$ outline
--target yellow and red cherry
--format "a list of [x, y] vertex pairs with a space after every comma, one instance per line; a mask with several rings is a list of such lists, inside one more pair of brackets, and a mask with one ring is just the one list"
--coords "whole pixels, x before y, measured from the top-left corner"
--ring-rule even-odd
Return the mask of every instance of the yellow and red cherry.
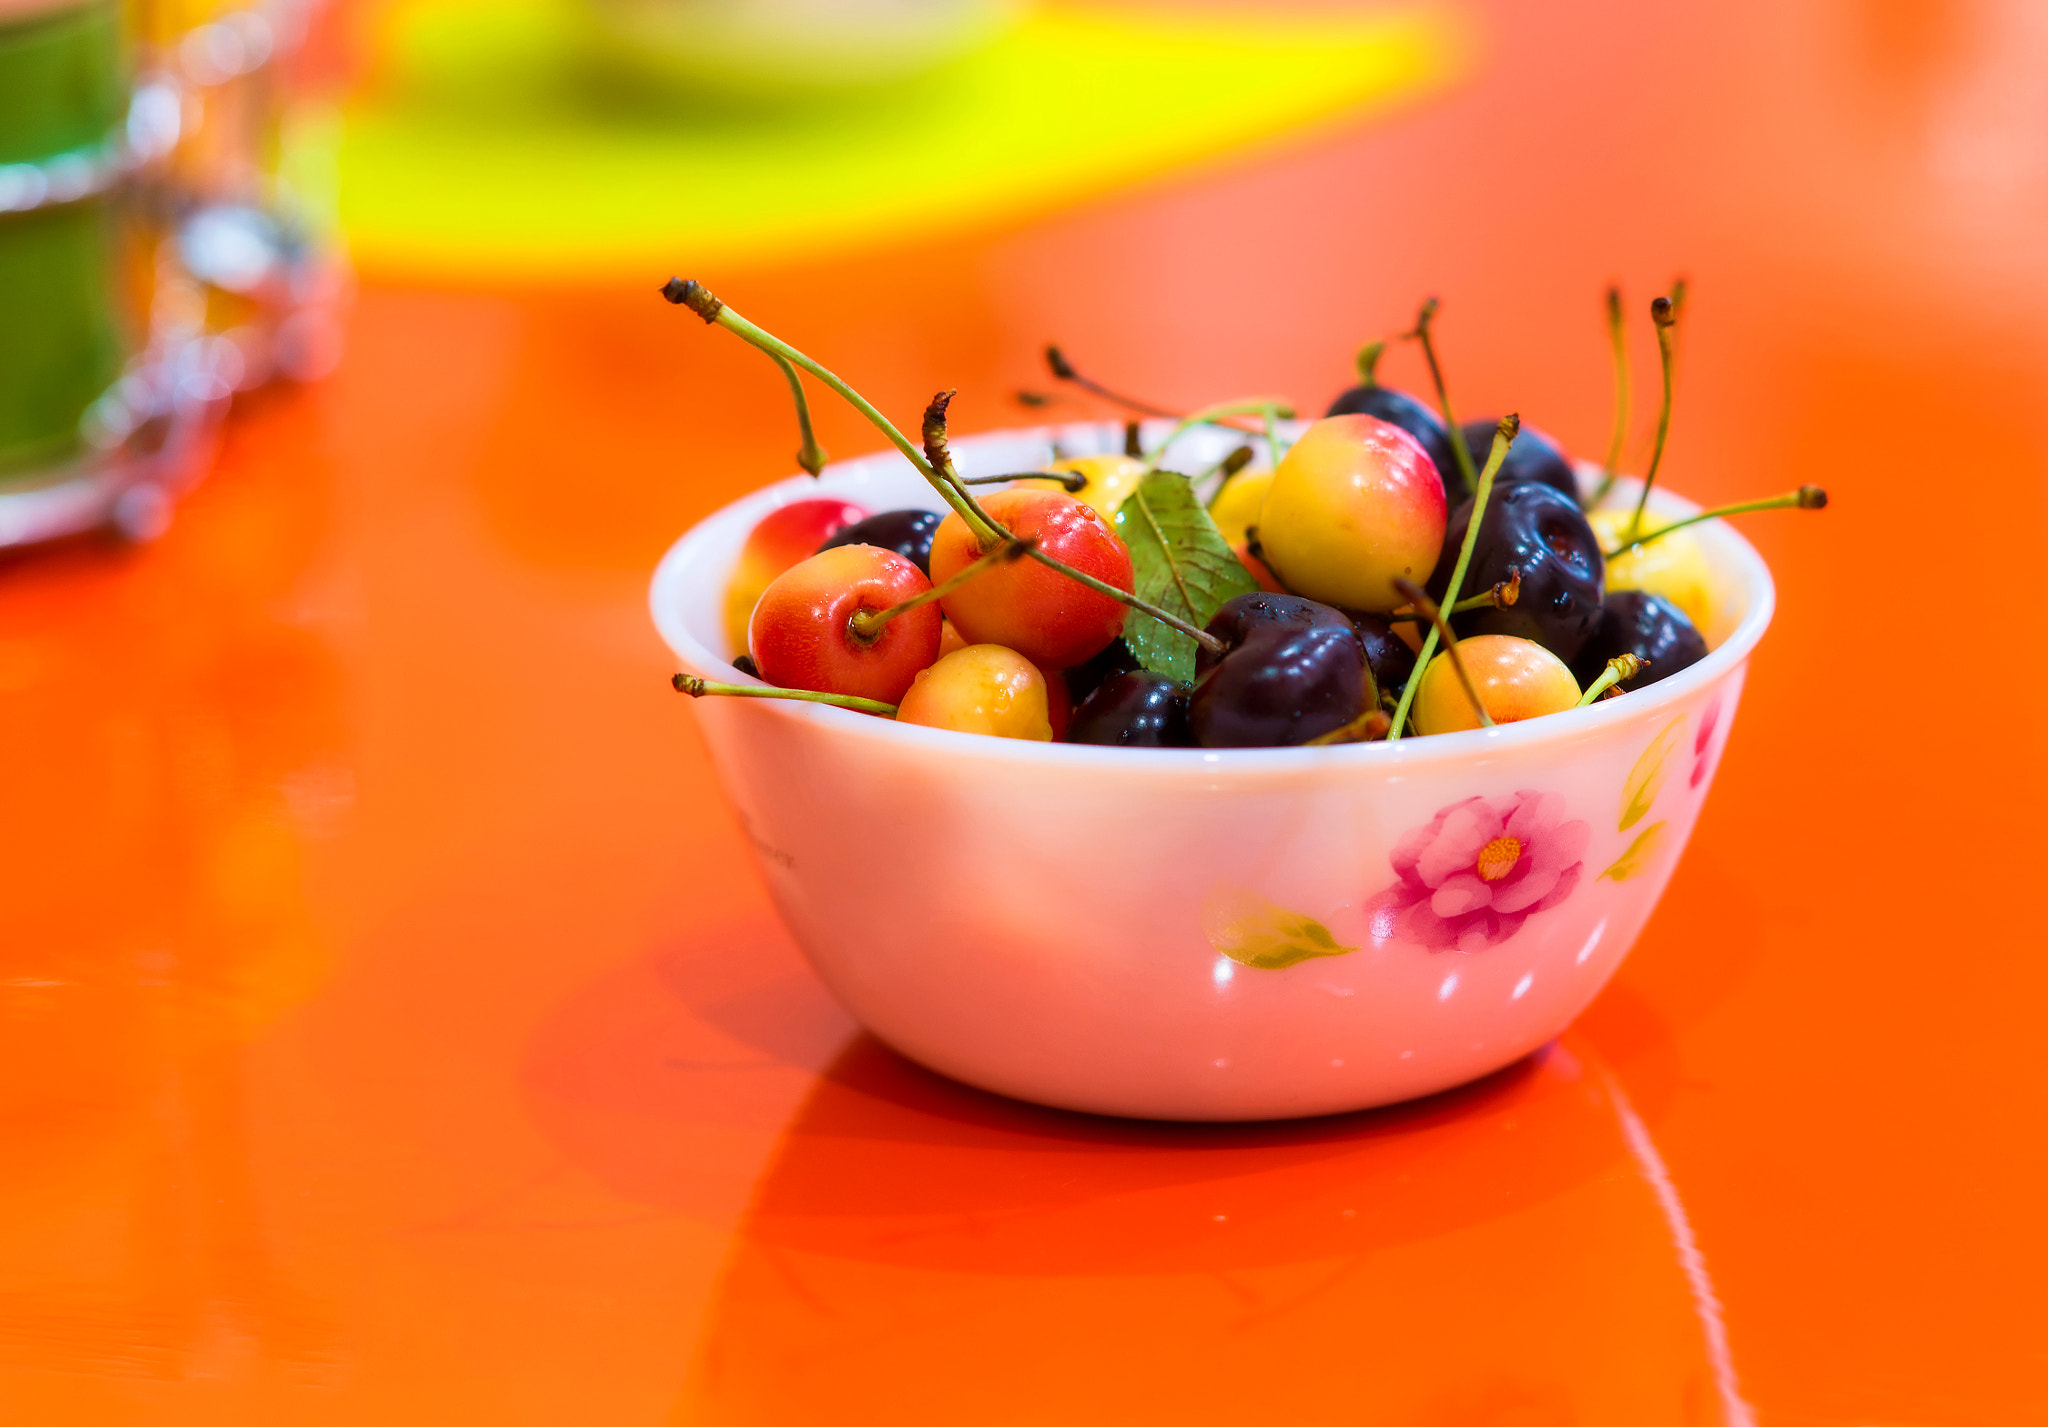
[[[998, 644], [1051, 671], [1083, 663], [1121, 634], [1126, 606], [1031, 558], [1001, 564], [944, 597], [941, 603], [947, 618], [970, 644]], [[1020, 541], [1035, 537], [1039, 551], [1127, 593], [1134, 585], [1130, 554], [1095, 508], [1061, 491], [1013, 486], [982, 499], [983, 509]], [[985, 554], [958, 514], [948, 514], [934, 535], [930, 566], [932, 582], [940, 585]]]
[[1080, 475], [1084, 482], [1076, 489], [1070, 488], [1069, 493], [1095, 510], [1105, 522], [1113, 524], [1118, 509], [1151, 469], [1142, 459], [1123, 454], [1105, 454], [1062, 459], [1053, 462], [1044, 469]]
[[877, 614], [931, 589], [931, 584], [909, 559], [893, 551], [857, 545], [823, 550], [774, 579], [755, 604], [748, 631], [749, 650], [762, 680], [778, 687], [853, 696], [893, 704], [902, 698], [919, 672], [938, 659], [941, 619], [936, 603], [905, 610], [868, 634], [855, 616]]
[[860, 506], [838, 499], [809, 499], [796, 501], [769, 512], [749, 533], [725, 590], [725, 629], [731, 650], [743, 653], [747, 648], [749, 619], [761, 594], [775, 578], [813, 554], [825, 540], [844, 528], [866, 518], [869, 513]]
[[1014, 651], [994, 644], [973, 644], [953, 652], [918, 673], [899, 701], [896, 722], [970, 733], [1035, 741], [1050, 741], [1054, 736], [1048, 705], [1049, 681], [1037, 666]]
[[[1639, 545], [1619, 550], [1628, 537], [1633, 517], [1632, 503], [1628, 508], [1594, 510], [1587, 517], [1603, 549], [1619, 551], [1606, 561], [1605, 588], [1610, 591], [1633, 590], [1662, 597], [1680, 610], [1699, 632], [1710, 630], [1715, 612], [1713, 570], [1692, 529], [1678, 530]], [[1650, 533], [1666, 522], [1646, 518], [1641, 531]]]
[[1444, 542], [1447, 512], [1442, 481], [1428, 455], [1409, 433], [1370, 415], [1354, 414], [1325, 418], [1312, 425], [1279, 462], [1263, 503], [1257, 530], [1263, 560], [1289, 590], [1322, 603], [1373, 612], [1387, 612], [1402, 602], [1393, 582], [1400, 578], [1420, 582], [1434, 569]]
[[1251, 530], [1259, 524], [1263, 504], [1273, 480], [1273, 471], [1243, 472], [1231, 478], [1222, 488], [1209, 508], [1209, 513], [1226, 542], [1236, 548], [1249, 543]]
[[[1478, 635], [1458, 641], [1457, 650], [1482, 704], [1495, 724], [1516, 722], [1576, 707], [1582, 693], [1569, 668], [1554, 654], [1534, 641], [1506, 635]], [[1479, 717], [1448, 653], [1439, 653], [1421, 674], [1412, 714], [1417, 733], [1439, 734], [1481, 727]]]

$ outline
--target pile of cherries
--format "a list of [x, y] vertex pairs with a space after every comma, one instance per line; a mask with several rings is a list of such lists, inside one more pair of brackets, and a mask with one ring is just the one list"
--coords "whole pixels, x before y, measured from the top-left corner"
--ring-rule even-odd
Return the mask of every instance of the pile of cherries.
[[[1704, 657], [1712, 591], [1704, 555], [1678, 523], [1649, 525], [1640, 501], [1598, 509], [1612, 476], [1584, 498], [1577, 470], [1556, 443], [1513, 418], [1453, 423], [1439, 375], [1436, 407], [1373, 379], [1381, 343], [1361, 354], [1361, 377], [1265, 471], [1227, 462], [1207, 512], [1258, 588], [1224, 601], [1201, 630], [1136, 597], [1132, 555], [1116, 532], [1116, 513], [1153, 468], [1131, 441], [1129, 454], [1062, 459], [978, 497], [953, 468], [945, 439], [945, 393], [928, 410], [919, 450], [827, 371], [733, 313], [698, 284], [671, 281], [664, 294], [775, 356], [798, 399], [808, 469], [819, 466], [797, 367], [854, 399], [927, 477], [952, 509], [871, 512], [839, 499], [802, 500], [775, 509], [752, 530], [728, 585], [725, 617], [738, 668], [761, 682], [718, 684], [679, 674], [676, 687], [692, 694], [808, 698], [928, 726], [1017, 738], [1140, 747], [1290, 746], [1449, 732], [1552, 714], [1668, 677]], [[1127, 620], [1158, 618], [1198, 643], [1192, 681], [1145, 669], [1123, 637]], [[1652, 313], [1665, 363], [1665, 403], [1645, 491], [1660, 458], [1669, 415], [1671, 302], [1660, 298]], [[1817, 487], [1730, 509], [1824, 505]], [[1438, 373], [1429, 333], [1433, 301], [1412, 333]], [[1054, 375], [1079, 379], [1054, 351]]]

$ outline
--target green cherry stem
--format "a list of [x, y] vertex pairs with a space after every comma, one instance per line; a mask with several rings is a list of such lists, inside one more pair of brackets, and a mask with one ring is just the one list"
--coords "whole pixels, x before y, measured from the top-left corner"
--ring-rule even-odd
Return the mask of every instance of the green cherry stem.
[[[1479, 476], [1466, 532], [1447, 588], [1444, 602], [1455, 607], [1475, 550], [1480, 527], [1497, 473], [1519, 431], [1519, 416], [1512, 412], [1500, 419], [1487, 461]], [[1388, 734], [1388, 741], [1399, 741], [1420, 680], [1439, 641], [1439, 632], [1434, 623], [1425, 638], [1415, 665], [1416, 672], [1406, 682]]]
[[661, 291], [669, 302], [688, 308], [708, 324], [722, 327], [758, 348], [808, 372], [845, 399], [903, 453], [985, 545], [1004, 537], [964, 489], [936, 472], [924, 454], [877, 409], [847, 383], [803, 353], [740, 316], [697, 281], [671, 278]]
[[1203, 408], [1182, 418], [1164, 441], [1157, 445], [1148, 462], [1155, 470], [1173, 443], [1196, 425], [1226, 425], [1224, 418], [1236, 416], [1257, 416], [1263, 418], [1269, 446], [1274, 440], [1273, 424], [1277, 419], [1294, 417], [1295, 411], [1292, 405], [1274, 396], [1227, 401]]
[[1677, 320], [1677, 306], [1670, 298], [1660, 296], [1651, 303], [1651, 314], [1659, 350], [1662, 390], [1657, 428], [1651, 458], [1629, 527], [1629, 544], [1636, 543], [1640, 536], [1642, 518], [1659, 469], [1667, 438], [1673, 401], [1673, 357], [1671, 331]]
[[1610, 491], [1616, 479], [1623, 453], [1631, 410], [1631, 381], [1627, 358], [1625, 318], [1621, 291], [1618, 286], [1610, 286], [1605, 293], [1606, 314], [1613, 364], [1614, 390], [1614, 419], [1610, 442], [1599, 481], [1585, 509], [1597, 507]]
[[971, 486], [1001, 484], [1021, 480], [1044, 480], [1059, 483], [1068, 493], [1075, 493], [1084, 488], [1088, 478], [1079, 472], [1027, 471], [960, 479], [962, 485]]
[[1192, 479], [1191, 483], [1197, 485], [1214, 478], [1220, 478], [1215, 491], [1206, 502], [1207, 507], [1213, 509], [1223, 490], [1255, 457], [1255, 450], [1249, 445], [1243, 445], [1236, 448], [1220, 461]]
[[1708, 520], [1733, 515], [1767, 510], [1792, 508], [1813, 510], [1824, 509], [1828, 503], [1827, 491], [1816, 485], [1805, 485], [1794, 491], [1772, 497], [1737, 503], [1704, 511], [1648, 531], [1639, 531], [1634, 539], [1603, 554], [1609, 560], [1655, 540], [1673, 531]]
[[[1046, 553], [1033, 541], [1026, 552], [1032, 558], [1075, 581], [1195, 639], [1197, 643], [1218, 656], [1227, 651], [1228, 645], [1208, 632], [1132, 594], [1075, 568]], [[937, 393], [928, 407], [923, 422], [924, 454], [939, 479], [951, 484], [973, 505], [973, 501], [953, 466], [947, 436], [947, 413], [954, 391]], [[996, 532], [995, 538], [981, 541], [984, 554], [999, 540], [1013, 540], [1012, 536], [974, 503], [974, 508]]]
[[1651, 662], [1632, 653], [1625, 653], [1607, 661], [1602, 673], [1588, 687], [1575, 707], [1586, 707], [1623, 681], [1633, 678], [1649, 666]]
[[1367, 343], [1358, 352], [1355, 359], [1355, 365], [1360, 385], [1369, 388], [1377, 386], [1376, 368], [1388, 344], [1384, 339]]
[[849, 618], [849, 629], [854, 638], [863, 645], [875, 643], [888, 623], [904, 613], [941, 599], [997, 565], [1009, 564], [1029, 553], [1038, 544], [1036, 536], [1021, 540], [1009, 538], [949, 578], [903, 601], [881, 610], [860, 609]]
[[[1446, 385], [1432, 339], [1431, 328], [1440, 304], [1437, 298], [1429, 297], [1420, 309], [1415, 327], [1408, 335], [1419, 341], [1437, 394], [1441, 414], [1447, 428], [1454, 457], [1467, 495], [1476, 493], [1479, 478], [1451, 406]], [[1398, 718], [1396, 728], [1389, 738], [1398, 738]]]
[[[1500, 582], [1487, 591], [1458, 601], [1447, 613], [1453, 615], [1488, 608], [1511, 608], [1518, 600], [1520, 588], [1520, 571], [1514, 571], [1509, 580]], [[1386, 615], [1388, 623], [1426, 621], [1431, 617], [1419, 611]]]
[[1419, 586], [1404, 578], [1394, 580], [1396, 588], [1432, 623], [1432, 634], [1441, 638], [1445, 652], [1476, 715], [1483, 727], [1492, 727], [1496, 725], [1483, 703], [1463, 661], [1456, 638], [1440, 609]]
[[1087, 377], [1074, 368], [1058, 345], [1048, 345], [1044, 352], [1049, 371], [1056, 379], [1071, 383], [1114, 404], [1150, 417], [1166, 419], [1178, 419], [1179, 413], [1115, 391]]
[[671, 681], [676, 691], [695, 697], [713, 696], [792, 700], [830, 705], [893, 718], [898, 706], [854, 696], [768, 686], [739, 685], [707, 681], [689, 674], [677, 673]]
[[785, 375], [790, 387], [800, 430], [801, 447], [797, 457], [800, 467], [814, 478], [818, 477], [827, 461], [827, 454], [815, 437], [806, 394], [798, 371], [788, 359], [779, 353], [772, 351], [768, 353]]

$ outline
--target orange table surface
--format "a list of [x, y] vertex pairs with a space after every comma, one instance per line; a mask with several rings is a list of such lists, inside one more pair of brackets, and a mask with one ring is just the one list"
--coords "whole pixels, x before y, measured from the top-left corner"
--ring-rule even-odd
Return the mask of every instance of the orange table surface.
[[[1485, 1083], [1420, 1104], [1320, 1122], [1228, 1128], [1126, 1124], [1038, 1110], [959, 1088], [894, 1058], [837, 1010], [775, 920], [643, 608], [652, 562], [690, 521], [789, 468], [795, 437], [775, 369], [656, 297], [664, 272], [468, 290], [366, 273], [338, 373], [238, 410], [216, 473], [150, 548], [71, 547], [0, 564], [0, 1411], [7, 1423], [832, 1423], [2003, 1424], [2048, 1422], [2048, 1074], [2042, 1069], [2046, 661], [2033, 648], [2048, 479], [2047, 33], [2028, 3], [1570, 3], [1486, 7], [1473, 73], [1427, 106], [996, 231], [772, 268], [691, 273], [904, 416], [949, 385], [962, 431], [1013, 423], [1048, 338], [1104, 377], [1173, 404], [1279, 388], [1314, 406], [1343, 384], [1352, 350], [1436, 291], [1454, 395], [1473, 415], [1510, 408], [1597, 457], [1610, 409], [1598, 293], [1618, 278], [1635, 307], [1639, 395], [1655, 388], [1643, 305], [1674, 272], [1692, 278], [1668, 480], [1710, 501], [1824, 482], [1827, 513], [1748, 517], [1782, 594], [1708, 811], [1656, 918], [1613, 985], [1560, 1043]], [[875, 877], [946, 828], [847, 828], [873, 846]], [[843, 408], [820, 409], [825, 444], [848, 455], [878, 444]]]

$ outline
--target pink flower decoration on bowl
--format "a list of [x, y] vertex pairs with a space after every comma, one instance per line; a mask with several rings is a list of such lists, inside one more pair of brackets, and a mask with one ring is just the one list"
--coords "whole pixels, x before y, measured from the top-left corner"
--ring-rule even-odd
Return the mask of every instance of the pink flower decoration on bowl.
[[1473, 797], [1441, 809], [1428, 825], [1410, 831], [1391, 852], [1390, 863], [1399, 880], [1365, 904], [1374, 941], [1400, 940], [1436, 951], [1476, 952], [1515, 936], [1529, 916], [1565, 902], [1579, 883], [1591, 828], [1582, 820], [1565, 820], [1565, 800], [1560, 794], [1522, 791], [1499, 801]]

